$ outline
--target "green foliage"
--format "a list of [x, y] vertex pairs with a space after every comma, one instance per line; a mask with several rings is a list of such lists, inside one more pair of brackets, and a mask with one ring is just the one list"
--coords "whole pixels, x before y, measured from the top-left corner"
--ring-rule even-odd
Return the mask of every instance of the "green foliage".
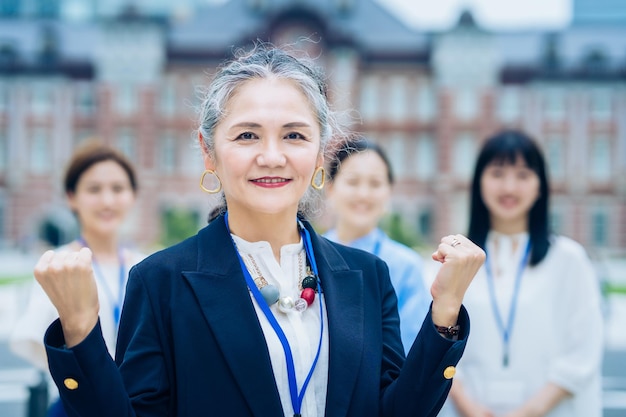
[[608, 294], [622, 294], [626, 295], [626, 285], [611, 284], [607, 284], [605, 288], [605, 292]]
[[406, 246], [413, 247], [419, 246], [421, 242], [418, 234], [415, 228], [410, 227], [400, 214], [396, 213], [391, 213], [382, 220], [380, 226], [390, 238], [406, 245]]
[[32, 274], [25, 274], [23, 275], [18, 275], [4, 276], [0, 277], [0, 286], [5, 285], [20, 283], [26, 282], [33, 279], [33, 278]]
[[162, 235], [160, 241], [165, 246], [169, 246], [179, 242], [197, 233], [199, 222], [199, 215], [197, 212], [181, 208], [171, 208], [163, 211], [161, 216], [162, 222]]

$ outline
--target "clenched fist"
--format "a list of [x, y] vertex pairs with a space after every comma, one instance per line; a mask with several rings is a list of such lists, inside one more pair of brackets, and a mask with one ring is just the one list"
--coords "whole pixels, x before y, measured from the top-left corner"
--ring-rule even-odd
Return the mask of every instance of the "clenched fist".
[[35, 277], [57, 310], [63, 329], [66, 345], [71, 348], [81, 342], [95, 326], [98, 320], [99, 305], [97, 289], [92, 266], [92, 252], [87, 248], [83, 248], [76, 252], [64, 251], [60, 252], [48, 251], [43, 254], [36, 264], [34, 271]]

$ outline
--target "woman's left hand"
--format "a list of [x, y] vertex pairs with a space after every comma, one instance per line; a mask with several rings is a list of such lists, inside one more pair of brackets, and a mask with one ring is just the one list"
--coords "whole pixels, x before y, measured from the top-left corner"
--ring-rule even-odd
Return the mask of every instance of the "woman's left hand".
[[431, 294], [433, 298], [432, 315], [433, 321], [436, 325], [448, 327], [456, 324], [460, 308], [466, 291], [475, 275], [483, 264], [486, 258], [485, 252], [465, 236], [458, 234], [443, 237], [437, 249], [432, 255], [433, 260], [440, 262], [442, 265], [431, 287]]

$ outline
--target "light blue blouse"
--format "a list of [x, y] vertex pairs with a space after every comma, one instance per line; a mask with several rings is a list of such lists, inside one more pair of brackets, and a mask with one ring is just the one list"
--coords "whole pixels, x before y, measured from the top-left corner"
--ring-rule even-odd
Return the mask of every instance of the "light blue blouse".
[[[369, 252], [377, 256], [387, 263], [390, 274], [390, 278], [398, 299], [398, 306], [400, 321], [401, 338], [406, 352], [410, 349], [422, 325], [424, 319], [429, 309], [432, 298], [423, 278], [423, 268], [421, 256], [412, 249], [391, 239], [381, 230], [377, 228], [365, 236], [351, 242], [347, 243], [348, 246]], [[323, 235], [330, 240], [340, 243], [346, 244], [339, 241], [336, 230], [332, 229]]]

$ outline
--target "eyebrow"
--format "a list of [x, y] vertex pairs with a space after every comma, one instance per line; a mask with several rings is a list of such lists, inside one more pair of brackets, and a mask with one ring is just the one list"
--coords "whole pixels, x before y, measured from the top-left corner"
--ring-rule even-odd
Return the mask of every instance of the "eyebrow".
[[[259, 128], [263, 127], [259, 124], [254, 122], [242, 122], [234, 125], [231, 127], [238, 128]], [[302, 122], [289, 122], [291, 123], [287, 123], [282, 126], [284, 128], [307, 128], [311, 127], [308, 123]]]

